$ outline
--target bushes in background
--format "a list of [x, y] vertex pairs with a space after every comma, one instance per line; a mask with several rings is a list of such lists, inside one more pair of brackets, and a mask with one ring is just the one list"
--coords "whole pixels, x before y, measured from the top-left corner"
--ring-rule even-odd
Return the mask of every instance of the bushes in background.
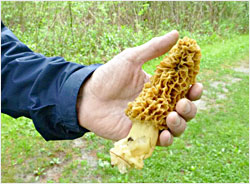
[[249, 29], [248, 20], [249, 22], [248, 2], [163, 2], [146, 1], [142, 2], [2, 2], [2, 20], [16, 35], [23, 42], [36, 52], [42, 53], [48, 56], [64, 56], [66, 60], [85, 64], [98, 63], [105, 63], [115, 55], [126, 48], [136, 46], [146, 42], [153, 37], [162, 35], [169, 31], [176, 29], [180, 32], [180, 36], [191, 36], [201, 42], [210, 42], [217, 39], [235, 34], [248, 33]]

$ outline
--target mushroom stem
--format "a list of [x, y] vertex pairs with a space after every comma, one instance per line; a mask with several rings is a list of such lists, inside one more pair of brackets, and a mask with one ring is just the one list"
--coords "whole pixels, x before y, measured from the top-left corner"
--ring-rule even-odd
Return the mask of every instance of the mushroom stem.
[[133, 168], [142, 169], [143, 167], [143, 160], [151, 156], [157, 142], [159, 131], [159, 129], [154, 126], [151, 122], [138, 120], [133, 119], [132, 122], [133, 124], [131, 129], [127, 137], [115, 143], [113, 148], [110, 150], [111, 160], [111, 164], [113, 165], [117, 165], [118, 168], [121, 173], [123, 173], [127, 172], [127, 169]]

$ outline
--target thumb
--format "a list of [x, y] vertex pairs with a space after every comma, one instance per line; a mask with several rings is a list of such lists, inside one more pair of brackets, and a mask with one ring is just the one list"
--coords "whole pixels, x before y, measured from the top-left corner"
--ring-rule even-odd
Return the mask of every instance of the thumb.
[[178, 39], [179, 35], [179, 33], [175, 30], [174, 30], [161, 37], [156, 37], [152, 39], [146, 43], [142, 45], [131, 49], [137, 57], [135, 58], [134, 62], [139, 62], [137, 63], [143, 64], [148, 61], [155, 58], [160, 56], [164, 54], [172, 48], [176, 43]]

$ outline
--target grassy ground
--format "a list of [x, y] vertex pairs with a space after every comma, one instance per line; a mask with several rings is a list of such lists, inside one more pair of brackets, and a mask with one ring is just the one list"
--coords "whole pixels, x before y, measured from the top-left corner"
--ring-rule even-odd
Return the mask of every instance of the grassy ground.
[[[241, 35], [225, 39], [218, 39], [214, 44], [200, 43], [203, 56], [201, 64], [201, 71], [198, 78], [204, 85], [205, 92], [202, 98], [204, 105], [203, 110], [199, 110], [195, 119], [188, 123], [188, 127], [185, 132], [180, 138], [176, 138], [172, 146], [165, 148], [157, 147], [151, 158], [146, 160], [144, 169], [140, 171], [132, 170], [126, 174], [120, 174], [117, 169], [110, 166], [109, 150], [113, 144], [111, 141], [105, 140], [90, 133], [81, 138], [71, 141], [63, 141], [45, 142], [40, 135], [36, 132], [31, 120], [24, 118], [15, 119], [3, 114], [1, 116], [1, 130], [2, 134], [1, 161], [2, 182], [179, 182], [205, 182], [232, 183], [249, 182], [249, 85], [249, 74], [245, 72], [248, 67], [249, 57], [248, 53], [249, 47], [248, 43], [249, 35]], [[161, 57], [144, 65], [143, 69], [152, 74]]]

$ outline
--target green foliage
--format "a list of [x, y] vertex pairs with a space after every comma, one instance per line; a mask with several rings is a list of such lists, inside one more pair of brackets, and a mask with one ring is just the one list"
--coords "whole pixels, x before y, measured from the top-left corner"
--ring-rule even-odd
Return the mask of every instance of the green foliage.
[[[92, 151], [96, 152], [97, 167], [91, 167], [85, 159], [81, 161], [81, 152], [77, 149], [72, 147], [72, 141], [65, 141], [45, 142], [36, 131], [32, 123], [29, 119], [23, 118], [14, 119], [4, 114], [1, 115], [2, 123], [2, 146], [1, 150], [2, 154], [2, 182], [26, 182], [45, 181], [44, 178], [49, 169], [56, 166], [61, 168], [59, 176], [54, 178], [48, 178], [47, 182], [116, 182], [168, 182], [172, 183], [195, 182], [204, 183], [216, 182], [227, 183], [232, 182], [236, 183], [243, 182], [248, 183], [249, 163], [249, 148], [248, 137], [249, 129], [248, 125], [249, 119], [248, 115], [249, 109], [249, 82], [248, 75], [231, 70], [239, 65], [237, 61], [243, 59], [247, 61], [249, 45], [248, 46], [249, 35], [240, 35], [224, 40], [218, 40], [211, 45], [201, 45], [203, 56], [201, 66], [201, 72], [198, 76], [204, 87], [210, 100], [206, 102], [212, 106], [206, 110], [199, 111], [195, 119], [188, 123], [188, 127], [184, 134], [179, 138], [175, 138], [173, 145], [167, 148], [157, 147], [151, 158], [145, 160], [145, 166], [142, 171], [132, 170], [126, 174], [120, 174], [117, 169], [110, 165], [109, 149], [113, 146], [112, 142], [101, 138], [91, 133], [85, 134], [85, 151]], [[226, 83], [226, 87], [228, 91], [227, 98], [220, 100], [215, 103], [216, 97], [216, 91], [222, 91], [222, 85], [217, 90], [210, 85], [211, 81], [222, 81]], [[147, 63], [143, 66], [146, 71], [152, 74], [159, 60], [155, 60]], [[240, 81], [230, 85], [232, 78], [238, 78]], [[29, 175], [30, 179], [23, 180], [24, 175]], [[209, 62], [206, 62], [210, 55], [213, 59]], [[225, 77], [230, 75], [230, 79]]]
[[114, 2], [2, 2], [2, 19], [7, 26], [15, 33], [18, 38], [26, 44], [33, 50], [48, 56], [60, 56], [64, 57], [69, 61], [85, 64], [100, 63], [104, 63], [126, 48], [140, 45], [156, 36], [162, 35], [174, 29], [178, 30], [181, 36], [188, 35], [195, 37], [199, 41], [210, 42], [218, 37], [224, 37], [229, 35], [233, 32], [235, 34], [248, 32], [248, 21], [249, 17], [248, 8], [248, 2], [153, 2], [149, 1], [141, 2], [123, 2], [118, 1]]
[[[146, 42], [155, 36], [160, 36], [173, 29], [178, 29], [180, 37], [189, 36], [196, 39], [202, 49], [201, 71], [197, 80], [202, 82], [209, 98], [207, 102], [211, 107], [206, 110], [199, 111], [195, 119], [188, 123], [187, 131], [181, 137], [175, 139], [173, 145], [167, 148], [157, 147], [151, 158], [145, 160], [145, 166], [142, 171], [132, 170], [126, 174], [120, 174], [117, 169], [110, 165], [109, 149], [113, 146], [113, 142], [99, 137], [91, 133], [85, 134], [83, 138], [84, 147], [74, 146], [74, 141], [55, 141], [45, 142], [35, 129], [31, 120], [24, 118], [14, 119], [6, 115], [1, 114], [1, 154], [2, 182], [46, 182], [50, 183], [61, 182], [81, 182], [168, 182], [172, 183], [195, 182], [213, 182], [230, 183], [249, 182], [249, 129], [248, 125], [249, 119], [249, 79], [247, 75], [231, 70], [239, 65], [239, 60], [248, 60], [249, 41], [248, 28], [248, 2], [155, 2], [151, 1], [135, 2], [33, 2], [1, 2], [2, 21], [15, 33], [17, 37], [35, 51], [50, 56], [64, 56], [66, 60], [86, 64], [106, 62], [125, 48], [137, 46]], [[217, 90], [211, 85], [211, 81], [222, 81], [226, 83], [227, 95], [225, 99], [217, 99], [217, 92], [223, 92], [223, 86], [219, 86]], [[143, 69], [152, 75], [156, 66], [161, 60], [163, 56], [144, 64]], [[82, 153], [95, 153], [97, 162], [95, 166], [91, 166], [87, 159], [82, 157]], [[52, 172], [55, 167], [60, 170], [51, 178], [46, 179], [48, 171]], [[230, 86], [232, 77], [240, 80]]]
[[34, 172], [35, 177], [36, 175], [35, 179], [36, 181], [41, 177], [39, 176], [45, 175], [44, 170], [46, 169], [42, 168], [39, 168], [41, 167], [37, 168]]

